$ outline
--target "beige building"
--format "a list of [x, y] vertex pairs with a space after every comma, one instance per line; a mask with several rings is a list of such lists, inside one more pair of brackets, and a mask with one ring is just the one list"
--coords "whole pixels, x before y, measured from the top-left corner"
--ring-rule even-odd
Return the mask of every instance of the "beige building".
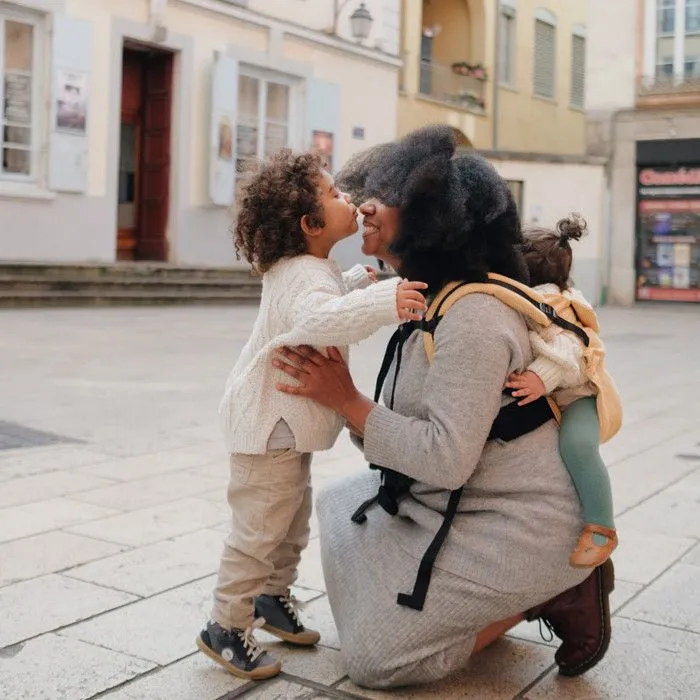
[[404, 133], [422, 124], [434, 122], [448, 123], [461, 132], [465, 142], [475, 147], [533, 153], [582, 154], [585, 149], [584, 87], [587, 3], [583, 0], [403, 0], [401, 39], [404, 63], [399, 108], [399, 133]]
[[[237, 167], [284, 146], [324, 149], [336, 169], [356, 150], [395, 138], [399, 68], [399, 0], [338, 1], [322, 0], [0, 0], [0, 96], [3, 145], [0, 172], [0, 261], [111, 262], [118, 260], [151, 260], [185, 264], [226, 265], [233, 261], [229, 210], [237, 183]], [[369, 13], [372, 19], [369, 35], [361, 20]]]
[[609, 158], [610, 222], [607, 274], [611, 301], [625, 305], [648, 300], [700, 303], [700, 0], [591, 0], [589, 13], [588, 80], [586, 102], [589, 109], [588, 152]]

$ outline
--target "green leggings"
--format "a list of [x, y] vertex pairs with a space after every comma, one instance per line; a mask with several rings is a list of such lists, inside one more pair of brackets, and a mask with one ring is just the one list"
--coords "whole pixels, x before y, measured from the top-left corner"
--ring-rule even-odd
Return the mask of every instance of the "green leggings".
[[595, 397], [585, 397], [575, 401], [563, 411], [560, 428], [559, 445], [561, 456], [573, 482], [582, 506], [584, 523], [595, 524], [614, 529], [613, 509], [611, 487], [607, 469], [599, 454], [599, 423]]

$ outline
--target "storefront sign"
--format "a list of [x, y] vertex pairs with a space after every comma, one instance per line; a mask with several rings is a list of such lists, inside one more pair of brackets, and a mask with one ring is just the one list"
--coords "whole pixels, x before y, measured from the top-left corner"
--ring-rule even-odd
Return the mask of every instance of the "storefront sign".
[[638, 174], [637, 281], [637, 298], [645, 300], [700, 302], [700, 166], [688, 165], [678, 168], [642, 168]]

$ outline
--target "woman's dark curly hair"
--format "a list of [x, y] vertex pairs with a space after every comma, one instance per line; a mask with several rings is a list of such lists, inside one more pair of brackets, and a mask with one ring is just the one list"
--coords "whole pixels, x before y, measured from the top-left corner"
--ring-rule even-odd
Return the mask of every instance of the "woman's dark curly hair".
[[300, 224], [302, 217], [307, 216], [311, 227], [321, 227], [325, 225], [318, 189], [325, 163], [320, 155], [312, 153], [296, 153], [289, 149], [282, 149], [263, 163], [253, 172], [250, 180], [243, 190], [234, 231], [234, 246], [237, 259], [245, 258], [255, 270], [263, 273], [282, 258], [297, 256], [307, 252], [307, 241]]
[[[473, 153], [457, 153], [454, 131], [446, 125], [435, 125], [416, 130], [397, 143], [379, 146], [372, 157], [357, 158], [353, 173], [347, 166], [338, 174], [337, 181], [342, 188], [349, 179], [365, 198], [375, 197], [386, 205], [400, 208], [398, 232], [389, 249], [401, 262], [398, 272], [405, 277], [426, 282], [432, 294], [452, 280], [485, 281], [488, 272], [494, 272], [528, 283], [528, 273], [519, 246], [523, 241], [517, 209], [508, 185], [488, 162]], [[363, 180], [361, 187], [356, 183]]]

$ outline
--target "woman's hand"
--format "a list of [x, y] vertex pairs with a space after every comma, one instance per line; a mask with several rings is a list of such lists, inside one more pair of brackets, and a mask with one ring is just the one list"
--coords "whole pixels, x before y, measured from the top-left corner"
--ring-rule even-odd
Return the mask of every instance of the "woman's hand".
[[273, 358], [273, 365], [298, 381], [300, 385], [277, 384], [277, 389], [285, 393], [305, 396], [341, 414], [343, 407], [354, 399], [358, 393], [351, 376], [347, 365], [337, 348], [333, 347], [328, 348], [328, 358], [310, 346], [301, 346], [296, 348], [284, 347], [278, 351], [280, 357]]
[[328, 347], [328, 358], [310, 346], [301, 346], [296, 348], [284, 347], [278, 351], [278, 355], [273, 358], [273, 365], [298, 381], [296, 386], [278, 383], [276, 388], [283, 393], [302, 396], [311, 399], [343, 416], [358, 435], [363, 435], [366, 421], [375, 404], [358, 391], [354, 384], [347, 365], [337, 348]]

